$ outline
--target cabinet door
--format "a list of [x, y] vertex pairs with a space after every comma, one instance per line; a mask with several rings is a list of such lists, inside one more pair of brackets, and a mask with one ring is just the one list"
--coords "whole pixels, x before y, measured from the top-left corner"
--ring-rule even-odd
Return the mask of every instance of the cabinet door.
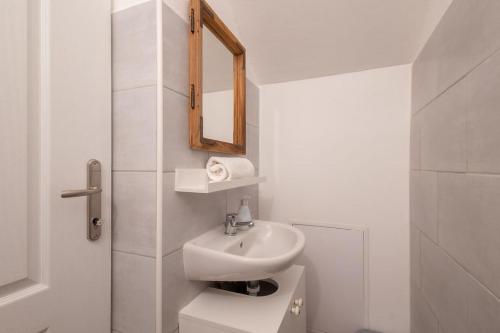
[[179, 326], [179, 332], [186, 333], [225, 333], [232, 332], [231, 329], [224, 330], [217, 328], [206, 325], [208, 324], [203, 324], [190, 319], [186, 319], [181, 317], [180, 319]]
[[[307, 307], [305, 287], [305, 272], [303, 272], [302, 276], [293, 296], [290, 303], [279, 330], [278, 333], [306, 333], [307, 328], [306, 327], [307, 323], [306, 319]], [[298, 314], [292, 312], [292, 309], [295, 305], [294, 301], [302, 299], [302, 306], [300, 306], [300, 313]]]

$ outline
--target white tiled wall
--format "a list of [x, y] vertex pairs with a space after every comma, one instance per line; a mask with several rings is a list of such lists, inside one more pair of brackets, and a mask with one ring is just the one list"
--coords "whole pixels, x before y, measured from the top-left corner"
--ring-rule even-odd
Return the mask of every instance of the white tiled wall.
[[413, 108], [411, 158], [412, 162], [411, 201], [412, 333], [441, 332], [467, 333], [500, 332], [500, 243], [498, 239], [500, 227], [500, 133], [498, 125], [500, 121], [500, 2], [493, 0], [455, 0], [452, 4], [414, 64], [413, 71]]
[[[196, 296], [208, 284], [186, 280], [183, 273], [182, 246], [184, 242], [223, 222], [227, 212], [236, 212], [242, 195], [249, 194], [252, 198], [250, 205], [254, 216], [258, 217], [258, 186], [206, 195], [174, 192], [174, 168], [203, 168], [209, 156], [208, 152], [190, 150], [188, 139], [188, 26], [185, 20], [179, 16], [167, 5], [163, 5], [163, 51], [164, 55], [163, 108], [164, 130], [163, 157], [163, 290], [160, 294], [155, 291], [156, 227], [156, 137], [156, 27], [155, 2], [151, 0], [113, 13], [114, 108], [113, 113], [114, 150], [113, 249], [113, 329], [121, 333], [154, 333], [155, 321], [155, 299], [158, 295], [163, 298], [163, 331], [167, 333], [176, 332], [178, 325], [177, 312]], [[258, 167], [259, 145], [259, 90], [252, 82], [247, 81], [247, 155]]]

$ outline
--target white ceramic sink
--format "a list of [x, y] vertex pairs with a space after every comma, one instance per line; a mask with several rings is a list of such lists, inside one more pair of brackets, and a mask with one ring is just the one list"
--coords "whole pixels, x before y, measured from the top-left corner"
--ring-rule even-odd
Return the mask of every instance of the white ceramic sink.
[[238, 234], [234, 236], [224, 235], [224, 226], [219, 226], [184, 244], [183, 251], [184, 268], [187, 278], [193, 280], [216, 281], [247, 281], [265, 279], [270, 277], [292, 265], [294, 261], [304, 249], [305, 239], [301, 231], [291, 226], [280, 223], [256, 220], [254, 227], [247, 230], [239, 230]]

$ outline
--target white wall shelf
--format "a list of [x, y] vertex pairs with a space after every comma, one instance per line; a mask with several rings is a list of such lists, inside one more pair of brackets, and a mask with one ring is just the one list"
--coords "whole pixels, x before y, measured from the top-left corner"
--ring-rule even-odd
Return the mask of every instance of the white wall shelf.
[[175, 169], [175, 189], [177, 192], [200, 193], [209, 193], [243, 187], [258, 184], [263, 182], [267, 179], [265, 177], [257, 176], [217, 182], [210, 182], [205, 169]]

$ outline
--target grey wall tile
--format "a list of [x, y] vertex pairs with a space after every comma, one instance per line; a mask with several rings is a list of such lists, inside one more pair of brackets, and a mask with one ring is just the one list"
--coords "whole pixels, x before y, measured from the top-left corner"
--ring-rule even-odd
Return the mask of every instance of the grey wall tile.
[[167, 254], [182, 247], [185, 242], [205, 232], [219, 224], [223, 224], [225, 219], [226, 209], [226, 195], [225, 191], [208, 194], [199, 194], [175, 192], [175, 173], [164, 173], [164, 200], [163, 204], [164, 226], [164, 253]]
[[[164, 4], [163, 9], [164, 16], [163, 23], [163, 47], [164, 61], [163, 66], [164, 76], [164, 85], [169, 88], [181, 93], [187, 96], [189, 92], [188, 89], [188, 60], [189, 56], [188, 49], [188, 24], [169, 7]], [[189, 10], [186, 4], [186, 13]]]
[[420, 232], [412, 223], [410, 226], [410, 277], [411, 283], [418, 287], [422, 286], [421, 285], [421, 276], [420, 265], [421, 260], [420, 237]]
[[[467, 325], [467, 332], [484, 333], [498, 332], [500, 327], [500, 301], [494, 295], [477, 283], [470, 283], [470, 289], [462, 291], [467, 294], [467, 299], [469, 311], [469, 315], [466, 319]], [[434, 333], [434, 328], [432, 319], [433, 313], [426, 310], [432, 311], [426, 308], [424, 313], [416, 314], [423, 309], [418, 309], [419, 305], [412, 303], [412, 333], [427, 332], [425, 328]], [[412, 300], [416, 297], [420, 296], [418, 290], [412, 290]], [[441, 324], [439, 327], [439, 333], [444, 333], [448, 332]]]
[[258, 219], [259, 215], [258, 204], [259, 200], [258, 199], [258, 185], [252, 185], [254, 186], [249, 186], [226, 191], [227, 195], [227, 213], [238, 213], [239, 209], [241, 205], [241, 199], [245, 196], [250, 196], [249, 206], [253, 219]]
[[155, 333], [155, 260], [152, 258], [114, 251], [113, 253], [112, 314], [112, 328], [123, 333]]
[[421, 237], [422, 255], [422, 284], [423, 294], [430, 304], [433, 311], [446, 332], [461, 333], [470, 333], [467, 329], [468, 303], [468, 299], [466, 291], [471, 287], [471, 281], [466, 274], [445, 252], [426, 237]]
[[113, 249], [131, 253], [139, 254], [154, 257], [156, 244], [156, 173], [152, 172], [113, 172]]
[[[500, 292], [500, 243], [497, 239], [500, 232], [500, 178], [490, 174], [500, 172], [500, 132], [498, 128], [500, 117], [497, 107], [500, 103], [500, 55], [494, 52], [500, 48], [500, 2], [495, 0], [454, 0], [413, 66], [413, 111], [411, 163], [413, 169], [418, 163], [418, 146], [414, 138], [416, 129], [420, 128], [420, 169], [441, 171], [438, 177], [438, 243], [433, 242], [421, 232], [421, 248], [411, 245], [411, 256], [413, 262], [417, 251], [421, 251], [421, 284], [423, 292], [438, 320], [440, 333], [475, 332], [500, 332], [499, 296]], [[412, 198], [412, 220], [417, 215], [435, 214], [436, 206], [417, 205]], [[422, 192], [418, 187], [420, 183], [412, 180], [411, 193]], [[418, 291], [412, 290], [412, 298], [417, 298]], [[490, 173], [483, 176], [477, 173]]]
[[259, 167], [259, 128], [252, 125], [247, 124], [246, 129], [246, 139], [247, 143], [246, 150], [246, 157], [253, 163], [255, 168], [258, 169]]
[[419, 288], [414, 287], [412, 288], [411, 307], [411, 333], [438, 333], [438, 321], [435, 315], [432, 311], [424, 296]]
[[151, 86], [115, 92], [113, 93], [113, 170], [156, 170], [156, 90], [155, 86]]
[[137, 5], [116, 13], [112, 17], [112, 46], [113, 90], [120, 90], [156, 84], [156, 20], [155, 1], [151, 0], [143, 4]]
[[440, 56], [431, 51], [439, 48], [437, 45], [440, 41], [435, 37], [431, 36], [423, 50], [414, 62], [412, 68], [412, 114], [414, 114], [422, 109], [426, 105], [430, 103], [440, 89], [439, 86], [440, 77], [438, 74]]
[[467, 113], [467, 149], [468, 171], [479, 172], [500, 173], [500, 132], [499, 128], [500, 120], [500, 51], [495, 56], [484, 63], [480, 66], [466, 78], [468, 86], [469, 98], [469, 103]]
[[421, 165], [421, 119], [423, 113], [420, 113], [412, 116], [410, 133], [410, 170], [419, 170]]
[[500, 296], [500, 207], [500, 176], [452, 174], [439, 174], [439, 244], [473, 275], [493, 291], [496, 295]]
[[259, 127], [259, 119], [260, 99], [259, 88], [251, 81], [247, 79], [246, 82], [246, 123], [255, 127]]
[[[156, 17], [154, 1], [150, 1], [113, 14], [112, 58], [113, 72], [113, 170], [156, 171]], [[152, 172], [128, 172], [114, 171], [113, 176], [113, 247], [112, 326], [119, 333], [130, 333], [137, 332], [146, 333], [155, 331], [155, 267], [154, 258], [146, 257], [155, 255], [156, 203], [156, 175]]]
[[492, 54], [500, 47], [500, 2], [496, 0], [454, 0], [415, 62], [413, 73], [413, 109], [418, 110], [481, 62]]
[[177, 168], [204, 168], [208, 158], [208, 153], [204, 151], [192, 150], [189, 144], [188, 113], [188, 99], [184, 96], [168, 89], [164, 89], [164, 167], [164, 171], [173, 171]]
[[500, 300], [482, 286], [476, 283], [473, 283], [469, 292], [469, 307], [470, 311], [469, 316], [469, 325], [468, 323], [469, 332], [480, 333], [485, 333], [500, 332]]
[[184, 270], [182, 254], [182, 250], [178, 250], [163, 258], [163, 281], [164, 285], [163, 294], [164, 311], [163, 315], [164, 323], [164, 332], [172, 332], [178, 328], [178, 314], [180, 310], [190, 302], [209, 285], [207, 282], [195, 281], [187, 280], [184, 275]]
[[437, 185], [437, 173], [424, 171], [411, 171], [410, 176], [410, 220], [412, 224], [423, 232], [434, 241], [437, 241], [437, 234], [438, 230], [437, 221], [438, 212], [437, 207], [438, 190]]
[[427, 170], [462, 171], [466, 171], [466, 85], [461, 82], [451, 88], [442, 95], [423, 110], [421, 129], [421, 168]]

